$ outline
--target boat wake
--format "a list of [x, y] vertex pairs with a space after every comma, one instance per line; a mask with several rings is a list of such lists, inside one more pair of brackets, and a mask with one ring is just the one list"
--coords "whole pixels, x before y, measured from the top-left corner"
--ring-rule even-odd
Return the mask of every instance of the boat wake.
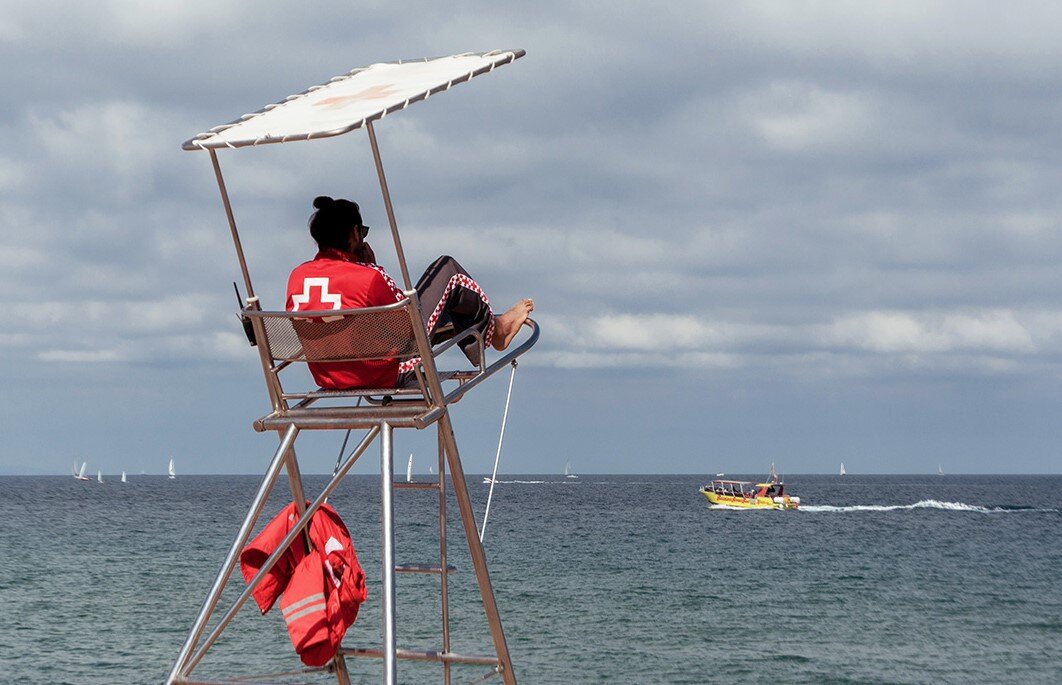
[[960, 502], [947, 502], [930, 499], [907, 505], [859, 505], [843, 506], [821, 505], [802, 505], [799, 511], [818, 512], [847, 512], [870, 511], [888, 511], [926, 509], [934, 509], [961, 512], [988, 513], [997, 513], [1023, 511], [1048, 512], [1057, 512], [1057, 509], [1041, 509], [1010, 507], [1006, 506], [988, 507], [967, 504]]
[[[497, 479], [493, 481], [496, 484], [542, 484], [551, 482], [552, 481], [538, 480], [509, 480]], [[484, 484], [489, 484], [489, 480], [484, 478]]]

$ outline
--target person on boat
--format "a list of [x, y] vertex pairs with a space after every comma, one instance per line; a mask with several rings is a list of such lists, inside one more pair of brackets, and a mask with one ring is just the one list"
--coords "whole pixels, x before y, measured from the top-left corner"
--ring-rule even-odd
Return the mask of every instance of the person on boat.
[[[309, 230], [319, 249], [314, 259], [295, 267], [288, 279], [286, 307], [288, 311], [359, 308], [392, 304], [405, 298], [391, 277], [378, 265], [372, 247], [364, 240], [370, 228], [363, 223], [358, 203], [319, 195], [313, 202], [314, 211], [309, 220]], [[532, 299], [521, 299], [499, 316], [491, 310], [489, 300], [480, 286], [451, 256], [441, 256], [427, 268], [416, 285], [425, 325], [431, 345], [438, 344], [469, 328], [479, 331], [486, 343], [501, 351], [507, 348], [534, 307]], [[323, 388], [335, 389], [400, 387], [407, 379], [399, 374], [411, 374], [418, 360], [409, 360], [402, 363], [387, 359], [352, 362], [310, 363], [309, 367], [315, 381]], [[479, 364], [478, 344], [470, 335], [457, 344], [473, 364]]]

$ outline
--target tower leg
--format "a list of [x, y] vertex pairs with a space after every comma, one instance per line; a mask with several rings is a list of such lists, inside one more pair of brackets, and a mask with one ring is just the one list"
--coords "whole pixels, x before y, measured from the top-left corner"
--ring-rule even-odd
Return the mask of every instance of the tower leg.
[[456, 500], [471, 556], [472, 563], [482, 600], [495, 650], [501, 664], [501, 674], [506, 685], [516, 685], [516, 678], [512, 668], [512, 664], [491, 583], [484, 550], [480, 541], [469, 494], [459, 456], [448, 410], [439, 418], [439, 432], [444, 443]]
[[[438, 473], [439, 495], [439, 556], [441, 569], [447, 569], [446, 510], [446, 472], [444, 443], [439, 425], [437, 424]], [[442, 626], [442, 650], [445, 654], [450, 652], [450, 643], [448, 597], [448, 574], [443, 572], [440, 576], [441, 622]], [[452, 677], [451, 665], [449, 661], [443, 661], [444, 685], [451, 685]]]
[[337, 685], [351, 685], [349, 677], [349, 673], [347, 669], [345, 660], [342, 654], [337, 654], [333, 660], [333, 666], [335, 674], [337, 678]]

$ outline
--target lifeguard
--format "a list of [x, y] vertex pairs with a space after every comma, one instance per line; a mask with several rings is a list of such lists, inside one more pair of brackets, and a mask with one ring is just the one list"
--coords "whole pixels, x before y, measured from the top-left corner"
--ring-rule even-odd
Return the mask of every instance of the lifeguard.
[[[392, 279], [376, 262], [375, 254], [365, 238], [370, 228], [363, 223], [358, 203], [319, 195], [313, 202], [315, 210], [309, 221], [309, 230], [319, 249], [315, 258], [296, 267], [288, 279], [286, 310], [297, 311], [361, 308], [390, 304], [403, 300], [405, 296]], [[496, 350], [506, 349], [534, 307], [532, 299], [522, 299], [501, 315], [493, 314], [487, 294], [453, 257], [442, 256], [426, 269], [416, 286], [426, 329], [432, 344], [438, 344], [469, 328], [478, 330]], [[309, 368], [318, 386], [331, 389], [400, 387], [407, 379], [402, 375], [411, 372], [418, 360], [412, 359], [402, 363], [386, 360], [310, 363]], [[457, 343], [473, 364], [479, 364], [479, 352], [474, 338], [468, 337]]]

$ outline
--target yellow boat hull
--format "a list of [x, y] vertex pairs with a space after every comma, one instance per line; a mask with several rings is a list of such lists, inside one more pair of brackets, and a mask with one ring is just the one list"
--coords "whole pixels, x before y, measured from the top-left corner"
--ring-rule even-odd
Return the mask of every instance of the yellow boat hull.
[[782, 501], [775, 501], [768, 497], [748, 498], [718, 494], [710, 490], [703, 489], [700, 491], [713, 505], [725, 507], [745, 509], [779, 509], [786, 510], [799, 508], [799, 500], [795, 501], [787, 496], [777, 498]]

